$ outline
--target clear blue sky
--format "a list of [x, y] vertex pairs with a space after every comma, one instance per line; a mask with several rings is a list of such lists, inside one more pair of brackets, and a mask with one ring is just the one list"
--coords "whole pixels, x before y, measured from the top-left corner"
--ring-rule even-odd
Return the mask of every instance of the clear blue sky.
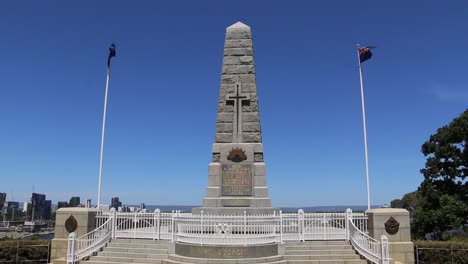
[[198, 205], [204, 196], [215, 128], [216, 111], [222, 59], [225, 28], [240, 20], [252, 27], [268, 185], [273, 206], [366, 205], [361, 108], [355, 44], [360, 43], [378, 46], [372, 59], [364, 64], [372, 204], [384, 204], [417, 188], [423, 177], [419, 172], [426, 162], [419, 148], [436, 129], [446, 124], [466, 109], [468, 100], [468, 1], [182, 1], [1, 1], [0, 9], [0, 192], [8, 192], [8, 199], [23, 201], [29, 199], [32, 188], [56, 202], [76, 195], [96, 201], [100, 137], [108, 46], [115, 41], [118, 55], [113, 61], [108, 110], [103, 181], [103, 202], [109, 203], [111, 197], [118, 196], [127, 204]]

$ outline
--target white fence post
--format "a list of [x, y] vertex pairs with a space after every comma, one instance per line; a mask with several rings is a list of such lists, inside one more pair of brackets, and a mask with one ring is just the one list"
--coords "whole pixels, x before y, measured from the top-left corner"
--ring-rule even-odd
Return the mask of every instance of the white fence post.
[[327, 213], [323, 213], [323, 217], [322, 222], [323, 233], [322, 236], [323, 234], [322, 240], [326, 240], [327, 236]]
[[160, 240], [160, 210], [158, 207], [156, 210], [155, 208], [154, 214], [155, 220], [154, 224], [155, 228], [155, 238], [158, 240]]
[[202, 209], [201, 211], [200, 218], [200, 228], [201, 232], [200, 237], [200, 244], [203, 245], [203, 238], [204, 234], [203, 229], [204, 222], [203, 221], [203, 217], [204, 213]]
[[389, 264], [389, 255], [388, 242], [388, 238], [384, 235], [382, 235], [381, 238], [381, 264]]
[[75, 263], [75, 241], [76, 235], [73, 231], [68, 237], [67, 254], [67, 264], [71, 264]]
[[282, 212], [280, 209], [279, 213], [280, 223], [280, 243], [283, 243], [283, 219]]
[[247, 245], [247, 240], [246, 236], [247, 230], [247, 218], [246, 211], [244, 211], [244, 245]]
[[346, 240], [349, 241], [350, 239], [350, 225], [349, 221], [352, 221], [352, 211], [349, 207], [348, 209], [346, 209], [345, 221], [346, 221], [345, 225], [346, 231]]
[[172, 213], [172, 217], [171, 226], [172, 226], [171, 231], [171, 241], [174, 242], [175, 230], [175, 212], [173, 209]]
[[136, 210], [134, 214], [133, 227], [133, 238], [136, 238], [137, 222], [137, 213]]
[[116, 237], [117, 221], [117, 213], [114, 207], [110, 210], [112, 214], [112, 219], [111, 226], [112, 224], [111, 231], [112, 236], [111, 234], [112, 239], [115, 239]]
[[277, 236], [278, 231], [277, 233], [278, 226], [277, 219], [278, 219], [276, 215], [276, 211], [273, 211], [273, 222], [272, 220], [273, 226], [273, 232], [275, 241], [275, 243], [278, 237]]
[[298, 212], [298, 232], [299, 240], [304, 242], [305, 241], [304, 232], [304, 211], [301, 209], [299, 209]]

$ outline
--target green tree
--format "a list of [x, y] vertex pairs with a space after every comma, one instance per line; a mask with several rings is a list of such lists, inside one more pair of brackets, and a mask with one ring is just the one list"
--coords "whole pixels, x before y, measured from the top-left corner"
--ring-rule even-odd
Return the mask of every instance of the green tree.
[[401, 199], [395, 199], [391, 201], [391, 207], [394, 208], [403, 208], [402, 201]]
[[431, 135], [429, 140], [422, 145], [421, 151], [427, 158], [425, 166], [421, 171], [424, 177], [422, 182], [415, 197], [407, 197], [410, 200], [414, 199], [416, 205], [414, 213], [414, 226], [418, 235], [422, 236], [427, 233], [433, 233], [436, 238], [440, 238], [441, 232], [459, 227], [464, 224], [468, 217], [468, 183], [467, 179], [468, 171], [468, 109], [449, 124], [438, 129], [436, 134]]

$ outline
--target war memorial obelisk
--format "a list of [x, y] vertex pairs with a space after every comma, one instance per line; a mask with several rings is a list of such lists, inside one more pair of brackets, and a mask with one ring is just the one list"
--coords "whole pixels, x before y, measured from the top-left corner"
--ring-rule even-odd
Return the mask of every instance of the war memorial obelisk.
[[259, 112], [252, 39], [250, 27], [239, 21], [226, 29], [222, 72], [217, 111], [215, 142], [212, 149], [213, 157], [209, 167], [208, 184], [203, 202], [203, 207], [193, 209], [194, 214], [202, 212], [210, 214], [238, 214], [246, 212], [248, 214], [262, 214], [273, 213], [267, 187], [265, 164], [263, 158], [263, 148]]

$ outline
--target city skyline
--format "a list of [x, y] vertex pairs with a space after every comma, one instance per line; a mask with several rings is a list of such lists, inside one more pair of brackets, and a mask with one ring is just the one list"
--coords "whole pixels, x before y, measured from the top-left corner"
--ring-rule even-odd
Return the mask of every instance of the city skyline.
[[142, 2], [132, 6], [122, 1], [100, 1], [96, 3], [66, 3], [53, 1], [44, 3], [29, 2], [27, 8], [22, 3], [6, 2], [0, 5], [0, 23], [5, 41], [0, 42], [0, 50], [6, 51], [0, 64], [0, 118], [5, 129], [0, 130], [0, 176], [2, 180], [0, 191], [20, 202], [27, 201], [33, 189], [56, 202], [76, 196], [97, 202], [99, 149], [108, 45], [117, 44], [117, 57], [113, 58], [103, 169], [103, 203], [108, 204], [114, 196], [129, 204], [200, 205], [204, 195], [215, 130], [216, 106], [219, 88], [225, 28], [240, 20], [252, 28], [260, 113], [269, 190], [273, 206], [366, 205], [363, 137], [356, 51], [355, 44], [376, 45], [373, 57], [363, 65], [367, 116], [371, 197], [371, 205], [381, 205], [417, 189], [423, 178], [419, 172], [426, 160], [419, 148], [438, 128], [447, 124], [466, 109], [468, 98], [466, 69], [468, 37], [459, 34], [468, 22], [465, 12], [468, 3], [455, 1], [441, 5], [436, 1], [377, 3], [365, 1], [358, 4], [345, 2], [321, 3], [299, 2], [293, 6], [273, 1], [267, 4], [241, 1], [234, 6], [214, 1], [173, 3]]

